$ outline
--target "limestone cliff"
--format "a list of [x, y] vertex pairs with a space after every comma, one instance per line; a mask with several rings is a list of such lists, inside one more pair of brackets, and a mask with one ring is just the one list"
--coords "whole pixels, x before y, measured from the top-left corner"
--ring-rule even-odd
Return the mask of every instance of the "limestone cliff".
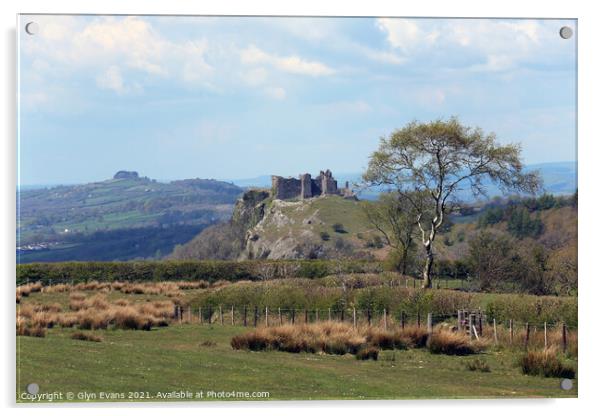
[[283, 200], [275, 198], [268, 190], [257, 189], [245, 192], [235, 205], [231, 220], [206, 229], [191, 241], [174, 252], [173, 258], [184, 259], [305, 259], [350, 257], [359, 258], [372, 256], [366, 248], [366, 242], [372, 232], [366, 221], [359, 201], [339, 195], [325, 195], [308, 199], [294, 200]]
[[332, 258], [358, 255], [363, 256], [368, 255], [363, 249], [364, 243], [357, 238], [358, 234], [368, 231], [358, 202], [334, 194], [305, 200], [287, 201], [275, 199], [256, 205], [254, 211], [254, 219], [246, 230], [242, 253], [239, 259], [283, 259]]

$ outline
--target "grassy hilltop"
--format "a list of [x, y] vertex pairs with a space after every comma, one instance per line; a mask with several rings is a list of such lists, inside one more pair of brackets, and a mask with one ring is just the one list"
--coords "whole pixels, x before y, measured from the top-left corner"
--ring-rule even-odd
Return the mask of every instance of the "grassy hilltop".
[[17, 228], [19, 261], [114, 260], [154, 257], [158, 254], [168, 254], [175, 244], [187, 241], [209, 224], [225, 220], [230, 216], [233, 204], [242, 191], [240, 187], [224, 182], [202, 179], [181, 180], [164, 183], [138, 176], [134, 171], [129, 174], [99, 182], [80, 185], [54, 187], [46, 189], [25, 190], [18, 193], [19, 219]]

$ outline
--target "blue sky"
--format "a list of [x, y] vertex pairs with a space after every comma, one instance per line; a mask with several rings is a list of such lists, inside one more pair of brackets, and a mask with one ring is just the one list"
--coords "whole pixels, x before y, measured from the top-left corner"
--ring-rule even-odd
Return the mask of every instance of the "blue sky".
[[[366, 166], [369, 155], [377, 147], [379, 138], [415, 119], [424, 121], [456, 115], [466, 124], [497, 133], [500, 143], [521, 143], [526, 164], [576, 160], [576, 111], [575, 90], [576, 36], [566, 41], [557, 34], [563, 24], [576, 29], [575, 20], [401, 19], [347, 18], [122, 17], [84, 16], [20, 16], [19, 171], [21, 185], [91, 182], [110, 178], [115, 171], [127, 168], [156, 179], [201, 178], [235, 179], [270, 174], [289, 176], [329, 168], [334, 172], [359, 172]], [[37, 21], [40, 31], [34, 36], [24, 34], [23, 27], [30, 21]]]

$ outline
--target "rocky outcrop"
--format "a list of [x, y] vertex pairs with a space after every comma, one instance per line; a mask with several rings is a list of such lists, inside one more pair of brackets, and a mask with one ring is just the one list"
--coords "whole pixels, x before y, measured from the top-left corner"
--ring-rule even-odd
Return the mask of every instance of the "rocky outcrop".
[[138, 172], [134, 171], [129, 171], [121, 170], [116, 173], [113, 177], [113, 179], [137, 179], [140, 177], [139, 176]]
[[264, 190], [249, 190], [243, 194], [243, 195], [237, 202], [234, 209], [232, 219], [232, 225], [244, 232], [253, 227], [263, 219], [265, 213], [266, 205], [269, 201], [270, 193]]

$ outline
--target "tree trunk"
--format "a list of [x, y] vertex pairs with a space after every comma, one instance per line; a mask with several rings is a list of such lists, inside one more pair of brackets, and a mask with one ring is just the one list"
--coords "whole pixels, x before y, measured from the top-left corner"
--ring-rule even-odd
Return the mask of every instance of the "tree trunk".
[[423, 271], [423, 281], [422, 288], [432, 288], [431, 273], [434, 257], [432, 250], [431, 243], [432, 242], [428, 242], [425, 246], [427, 256], [425, 264]]
[[407, 273], [407, 265], [408, 249], [404, 249], [402, 259], [401, 269], [401, 273], [404, 277]]

